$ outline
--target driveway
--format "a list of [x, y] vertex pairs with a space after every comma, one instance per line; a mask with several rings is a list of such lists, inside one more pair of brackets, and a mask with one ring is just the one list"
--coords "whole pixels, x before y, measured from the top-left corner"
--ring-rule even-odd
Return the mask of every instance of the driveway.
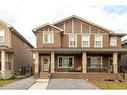
[[36, 79], [37, 78], [31, 77], [27, 78], [26, 78], [12, 83], [2, 87], [0, 87], [0, 89], [5, 89], [3, 90], [7, 89], [10, 90], [8, 89], [13, 90], [25, 90], [29, 88], [35, 83]]
[[47, 85], [47, 89], [99, 89], [97, 87], [93, 85], [82, 79], [51, 79], [49, 82], [48, 87]]

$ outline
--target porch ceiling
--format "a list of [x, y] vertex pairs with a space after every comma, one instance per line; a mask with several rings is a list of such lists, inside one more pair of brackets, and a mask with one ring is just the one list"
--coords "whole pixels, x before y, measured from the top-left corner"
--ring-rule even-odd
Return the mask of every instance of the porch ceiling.
[[84, 52], [91, 53], [109, 53], [109, 54], [114, 52], [118, 52], [120, 54], [127, 54], [127, 49], [125, 48], [46, 48], [40, 49], [42, 48], [38, 48], [34, 49], [30, 49], [34, 52], [47, 53], [53, 52], [60, 53], [80, 53]]

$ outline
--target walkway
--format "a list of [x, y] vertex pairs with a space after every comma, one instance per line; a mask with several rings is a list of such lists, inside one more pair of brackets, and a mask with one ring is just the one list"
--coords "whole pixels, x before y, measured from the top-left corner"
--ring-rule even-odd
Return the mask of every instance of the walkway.
[[93, 85], [82, 79], [51, 79], [48, 85], [47, 89], [97, 89], [97, 87]]
[[0, 89], [4, 89], [7, 90], [5, 89], [16, 90], [25, 90], [32, 86], [35, 82], [36, 80], [36, 78], [32, 77], [28, 77], [30, 78], [26, 78], [12, 83], [0, 88]]
[[49, 80], [50, 79], [37, 79], [35, 84], [34, 84], [27, 90], [45, 90], [47, 87]]

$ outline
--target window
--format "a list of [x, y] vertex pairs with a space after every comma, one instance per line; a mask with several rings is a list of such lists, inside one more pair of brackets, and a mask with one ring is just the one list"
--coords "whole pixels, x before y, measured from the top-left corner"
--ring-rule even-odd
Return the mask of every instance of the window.
[[116, 39], [118, 38], [114, 37], [110, 37], [110, 46], [116, 46]]
[[[11, 54], [6, 54], [5, 58], [7, 58], [5, 60], [6, 62], [5, 67], [6, 65], [6, 70], [11, 70], [12, 58]], [[0, 71], [1, 69], [1, 53], [0, 55]]]
[[77, 35], [69, 35], [69, 47], [76, 47], [77, 45]]
[[64, 56], [62, 57], [58, 57], [58, 68], [73, 68], [74, 66], [74, 57], [70, 56], [72, 57], [66, 56], [67, 57]]
[[88, 57], [87, 60], [87, 67], [92, 68], [102, 68], [102, 57]]
[[10, 54], [6, 54], [6, 70], [11, 70], [12, 57]]
[[102, 47], [102, 35], [95, 35], [95, 47]]
[[5, 37], [4, 30], [2, 28], [0, 31], [0, 42], [4, 42], [5, 41]]
[[54, 43], [54, 37], [53, 33], [43, 33], [43, 43]]
[[83, 35], [82, 38], [82, 46], [85, 47], [89, 47], [90, 45], [90, 39], [89, 35]]

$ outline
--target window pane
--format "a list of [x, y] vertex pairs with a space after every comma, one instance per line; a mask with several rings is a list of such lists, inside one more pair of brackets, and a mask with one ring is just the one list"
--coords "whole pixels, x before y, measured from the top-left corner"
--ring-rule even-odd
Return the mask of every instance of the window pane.
[[68, 67], [68, 58], [62, 58], [62, 67]]
[[102, 44], [102, 36], [100, 35], [96, 35], [95, 38], [95, 46], [101, 46]]
[[0, 42], [3, 42], [4, 40], [4, 30], [0, 30]]
[[4, 36], [4, 30], [0, 30], [0, 36]]
[[52, 38], [52, 34], [44, 34], [44, 42], [51, 43], [53, 39]]
[[95, 68], [99, 68], [101, 65], [101, 58], [99, 57], [92, 57], [88, 59], [87, 60], [87, 67]]
[[110, 37], [110, 46], [116, 46], [116, 37]]
[[70, 43], [69, 41], [70, 45], [71, 46], [76, 46], [76, 36], [70, 36]]
[[74, 58], [66, 57], [59, 57], [59, 67], [67, 68], [72, 67], [73, 67], [73, 60], [72, 59]]
[[83, 40], [82, 38], [83, 42], [83, 46], [88, 46], [89, 44], [89, 36], [87, 35], [83, 35]]

